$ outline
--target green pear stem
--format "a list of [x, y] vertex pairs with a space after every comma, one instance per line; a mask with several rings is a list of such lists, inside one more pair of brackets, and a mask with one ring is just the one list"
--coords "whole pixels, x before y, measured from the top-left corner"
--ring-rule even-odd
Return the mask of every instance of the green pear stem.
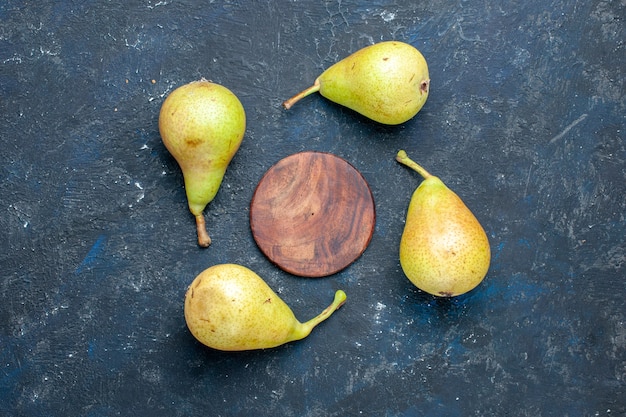
[[337, 290], [335, 294], [333, 302], [323, 311], [319, 315], [308, 321], [302, 324], [302, 330], [306, 332], [307, 336], [311, 331], [312, 329], [322, 322], [328, 318], [340, 307], [344, 304], [347, 298], [346, 293], [342, 290]]
[[303, 98], [313, 93], [317, 92], [320, 88], [320, 82], [317, 78], [312, 86], [304, 90], [287, 100], [283, 102], [284, 108], [288, 110], [298, 101]]
[[195, 215], [197, 230], [198, 242], [199, 246], [206, 248], [211, 244], [211, 239], [206, 229], [206, 225], [204, 217], [201, 213], [200, 215]]
[[409, 158], [407, 154], [404, 150], [400, 150], [396, 156], [396, 161], [416, 171], [425, 179], [432, 177], [432, 175], [422, 167], [418, 164]]

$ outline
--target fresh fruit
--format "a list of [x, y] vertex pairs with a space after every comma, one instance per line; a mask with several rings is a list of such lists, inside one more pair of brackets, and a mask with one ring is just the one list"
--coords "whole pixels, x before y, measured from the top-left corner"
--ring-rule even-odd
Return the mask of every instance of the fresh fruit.
[[388, 41], [374, 44], [364, 48], [336, 63], [323, 72], [315, 81], [313, 85], [284, 102], [283, 106], [288, 109], [301, 99], [317, 91], [323, 96], [332, 101], [347, 107], [371, 119], [383, 124], [394, 125], [406, 122], [419, 112], [428, 98], [430, 82], [427, 64], [422, 54], [414, 46], [398, 41]]
[[244, 109], [238, 98], [226, 87], [202, 79], [179, 87], [170, 93], [162, 105], [159, 117], [159, 128], [163, 143], [179, 164], [183, 174], [189, 209], [195, 217], [197, 228], [198, 244], [203, 247], [210, 246], [211, 240], [207, 232], [203, 212], [208, 203], [213, 200], [221, 185], [226, 169], [240, 146], [244, 135], [246, 124], [246, 117]]
[[187, 325], [192, 334], [203, 344], [215, 349], [227, 351], [236, 351], [271, 348], [293, 341], [302, 339], [309, 335], [313, 328], [333, 314], [347, 299], [344, 291], [338, 290], [331, 305], [316, 317], [304, 323], [298, 321], [289, 307], [255, 272], [243, 266], [235, 264], [219, 264], [206, 269], [196, 277], [187, 290], [184, 307], [184, 312]]
[[476, 287], [486, 276], [490, 262], [490, 248], [487, 236], [480, 223], [459, 197], [437, 177], [430, 174], [423, 168], [408, 157], [405, 151], [401, 150], [396, 157], [397, 161], [417, 171], [425, 179], [414, 192], [409, 205], [405, 225], [400, 244], [400, 264], [405, 274], [414, 285], [424, 291], [437, 296], [451, 297], [465, 293]]

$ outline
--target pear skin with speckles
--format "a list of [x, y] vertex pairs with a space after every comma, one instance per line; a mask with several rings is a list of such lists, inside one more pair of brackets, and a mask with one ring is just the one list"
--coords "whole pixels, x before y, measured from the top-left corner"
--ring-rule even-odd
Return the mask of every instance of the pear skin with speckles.
[[424, 180], [414, 192], [408, 208], [404, 230], [401, 237], [399, 254], [401, 267], [408, 278], [419, 289], [439, 297], [453, 297], [470, 291], [480, 284], [488, 272], [491, 255], [488, 238], [481, 224], [461, 199], [438, 178], [430, 174], [420, 166], [408, 158], [406, 152], [400, 151], [396, 157], [397, 161], [412, 168], [423, 176]]
[[421, 110], [429, 95], [430, 81], [427, 63], [421, 52], [411, 45], [400, 41], [386, 41], [367, 46], [337, 62], [321, 73], [311, 86], [282, 103], [287, 110], [301, 99], [317, 91], [327, 99], [351, 109], [379, 123], [390, 125], [397, 125], [405, 122], [412, 118]]
[[180, 86], [172, 91], [163, 102], [159, 116], [159, 130], [164, 144], [178, 163], [182, 171], [189, 210], [195, 216], [199, 247], [208, 247], [211, 242], [203, 214], [204, 209], [215, 197], [220, 187], [227, 168], [241, 144], [246, 126], [246, 116], [243, 106], [234, 93], [222, 85], [203, 79]]
[[272, 290], [262, 278], [253, 271], [243, 266], [235, 264], [219, 264], [206, 269], [195, 278], [186, 292], [184, 306], [184, 313], [187, 326], [195, 338], [203, 344], [214, 349], [225, 351], [238, 351], [271, 348], [293, 341], [302, 339], [309, 335], [313, 328], [333, 314], [346, 301], [346, 293], [341, 290], [336, 291], [334, 300], [324, 311], [314, 318], [304, 323], [299, 322], [288, 305]]

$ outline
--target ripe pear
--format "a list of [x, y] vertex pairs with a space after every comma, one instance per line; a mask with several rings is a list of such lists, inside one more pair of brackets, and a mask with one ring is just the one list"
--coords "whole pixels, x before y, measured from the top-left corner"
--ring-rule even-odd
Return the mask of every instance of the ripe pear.
[[451, 297], [465, 293], [476, 287], [486, 276], [490, 262], [490, 245], [486, 234], [480, 223], [460, 198], [437, 177], [432, 175], [408, 157], [405, 151], [401, 150], [396, 157], [397, 161], [416, 171], [425, 178], [412, 195], [400, 244], [400, 264], [405, 274], [412, 283], [422, 290], [436, 296]]
[[333, 314], [347, 299], [344, 291], [338, 290], [331, 305], [316, 317], [304, 323], [299, 322], [290, 308], [255, 272], [243, 266], [235, 264], [219, 264], [206, 269], [197, 276], [188, 288], [185, 298], [184, 311], [187, 326], [196, 339], [205, 345], [215, 349], [226, 351], [236, 351], [271, 348], [293, 341], [302, 339], [309, 335], [313, 328]]
[[328, 99], [351, 109], [373, 120], [383, 124], [394, 125], [406, 122], [419, 112], [428, 98], [430, 81], [427, 63], [422, 54], [414, 46], [398, 41], [386, 41], [367, 46], [329, 67], [316, 79], [313, 85], [284, 102], [283, 106], [288, 109], [301, 99], [317, 91]]
[[177, 88], [169, 94], [162, 105], [159, 116], [159, 129], [164, 145], [177, 161], [183, 174], [189, 210], [195, 216], [198, 240], [200, 247], [209, 247], [211, 240], [207, 232], [203, 212], [208, 203], [213, 200], [221, 185], [226, 169], [239, 148], [243, 138], [246, 126], [246, 117], [244, 109], [238, 98], [227, 87], [208, 81], [204, 78]]

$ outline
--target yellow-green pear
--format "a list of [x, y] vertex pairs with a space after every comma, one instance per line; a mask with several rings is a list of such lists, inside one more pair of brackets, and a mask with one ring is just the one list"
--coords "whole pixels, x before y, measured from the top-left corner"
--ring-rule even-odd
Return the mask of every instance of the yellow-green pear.
[[333, 314], [347, 299], [344, 291], [338, 290], [331, 305], [316, 317], [304, 323], [299, 322], [290, 308], [267, 284], [264, 280], [251, 270], [243, 266], [235, 264], [219, 264], [204, 270], [193, 281], [185, 294], [184, 313], [188, 328], [195, 338], [205, 345], [215, 349], [226, 351], [236, 351], [271, 348], [293, 341], [302, 339], [309, 335], [313, 328]]
[[195, 217], [199, 246], [208, 247], [211, 241], [207, 231], [203, 212], [208, 203], [213, 200], [221, 185], [226, 169], [239, 148], [243, 138], [246, 126], [246, 115], [243, 107], [236, 95], [224, 86], [202, 79], [177, 88], [169, 94], [162, 105], [159, 116], [159, 129], [164, 145], [177, 161], [183, 174], [189, 209]]
[[396, 157], [397, 161], [417, 171], [424, 179], [412, 195], [400, 244], [400, 264], [405, 274], [414, 285], [424, 291], [437, 296], [450, 297], [465, 293], [476, 287], [485, 277], [489, 267], [491, 254], [488, 238], [480, 223], [459, 197], [437, 177], [430, 174], [423, 168], [408, 157], [405, 151], [401, 150]]
[[351, 109], [379, 123], [393, 125], [404, 123], [416, 115], [421, 109], [428, 98], [430, 81], [427, 63], [422, 54], [414, 46], [398, 41], [386, 41], [367, 46], [329, 67], [316, 79], [313, 85], [284, 102], [283, 106], [288, 109], [301, 99], [315, 92], [319, 93], [328, 99]]

